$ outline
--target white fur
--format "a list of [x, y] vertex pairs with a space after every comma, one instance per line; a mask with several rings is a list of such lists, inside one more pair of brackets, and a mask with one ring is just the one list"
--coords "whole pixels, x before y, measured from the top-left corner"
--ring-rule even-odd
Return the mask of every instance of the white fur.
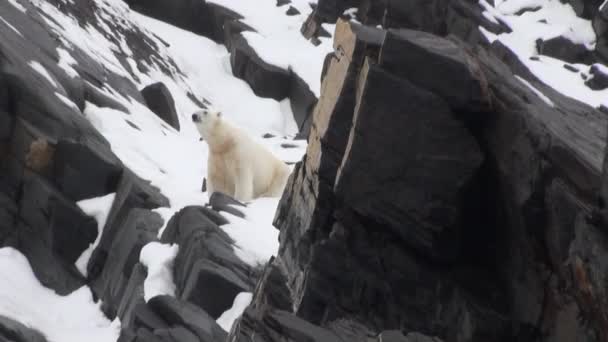
[[205, 110], [195, 113], [199, 119], [194, 121], [202, 138], [206, 141], [209, 146], [207, 189], [209, 195], [215, 191], [227, 194], [238, 200], [246, 202], [259, 197], [279, 197], [282, 193], [290, 173], [289, 167], [283, 162], [274, 156], [271, 152], [248, 136], [246, 132], [228, 123], [222, 116], [220, 112]]

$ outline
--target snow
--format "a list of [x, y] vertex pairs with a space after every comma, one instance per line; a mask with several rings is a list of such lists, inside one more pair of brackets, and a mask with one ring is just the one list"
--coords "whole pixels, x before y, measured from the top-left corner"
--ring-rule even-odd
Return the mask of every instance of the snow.
[[[577, 17], [571, 5], [562, 3], [558, 0], [511, 0], [495, 1], [495, 8], [485, 0], [480, 0], [478, 4], [490, 15], [509, 26], [513, 32], [495, 35], [484, 29], [480, 29], [483, 35], [491, 42], [498, 40], [511, 49], [539, 80], [567, 96], [586, 103], [594, 107], [598, 107], [602, 104], [608, 105], [608, 90], [591, 90], [585, 84], [581, 74], [567, 70], [563, 66], [565, 62], [546, 56], [539, 56], [536, 47], [537, 38], [545, 40], [561, 36], [579, 44], [584, 44], [589, 50], [594, 48], [596, 38], [590, 21]], [[529, 11], [519, 15], [513, 14], [526, 7], [539, 7], [537, 11]], [[589, 69], [589, 66], [577, 65], [582, 73]], [[536, 60], [529, 58], [535, 56]]]
[[246, 292], [241, 292], [234, 298], [233, 306], [222, 314], [216, 321], [226, 332], [230, 332], [231, 329], [234, 323], [242, 314], [251, 302], [253, 297], [252, 293]]
[[159, 295], [166, 295], [175, 296], [175, 285], [173, 279], [173, 262], [179, 250], [178, 245], [172, 245], [162, 244], [158, 242], [151, 242], [144, 246], [140, 253], [140, 262], [147, 267], [147, 276], [144, 282], [144, 298], [147, 302], [152, 298]]
[[4, 18], [0, 17], [0, 20], [6, 25], [13, 31], [19, 35], [19, 36], [23, 37], [23, 35], [12, 25], [7, 21]]
[[280, 198], [260, 198], [249, 204], [247, 208], [237, 208], [245, 214], [245, 219], [223, 212], [222, 214], [228, 219], [229, 223], [221, 227], [236, 243], [236, 255], [251, 266], [257, 266], [265, 263], [277, 252], [279, 244], [278, 238], [279, 232], [272, 224], [278, 203]]
[[58, 47], [57, 52], [59, 56], [59, 61], [57, 65], [63, 69], [69, 76], [73, 78], [78, 76], [78, 74], [74, 69], [72, 66], [77, 64], [76, 60], [74, 59], [68, 51], [60, 47]]
[[19, 0], [8, 0], [9, 3], [13, 5], [13, 6], [19, 10], [24, 13], [26, 12], [26, 8], [17, 1]]
[[[269, 132], [276, 134], [295, 134], [293, 117], [284, 115], [278, 102], [272, 99], [266, 99], [257, 97], [246, 83], [232, 75], [229, 53], [223, 45], [219, 45], [208, 39], [133, 12], [134, 17], [142, 24], [171, 45], [168, 52], [174, 59], [179, 67], [188, 76], [186, 81], [197, 94], [207, 99], [229, 119], [239, 126], [245, 128], [251, 133], [259, 136]], [[191, 108], [187, 114], [194, 112], [195, 108]]]
[[99, 243], [111, 208], [115, 198], [115, 193], [104, 196], [80, 201], [77, 204], [83, 212], [87, 215], [95, 218], [98, 224], [98, 234], [95, 241], [84, 251], [75, 263], [77, 268], [83, 276], [87, 277], [87, 266], [92, 253]]
[[549, 98], [536, 88], [527, 81], [519, 76], [515, 75], [516, 78], [530, 89], [540, 98], [547, 104], [551, 106], [552, 107], [556, 106], [555, 105]]
[[43, 332], [49, 342], [80, 342], [84, 341], [97, 342], [113, 342], [118, 339], [120, 327], [119, 322], [111, 322], [103, 315], [99, 304], [94, 303], [90, 290], [86, 287], [82, 287], [67, 296], [60, 296], [50, 289], [44, 287], [36, 278], [25, 256], [13, 248], [1, 248], [0, 253], [0, 304], [0, 315], [14, 319], [27, 326]]
[[[319, 98], [320, 92], [320, 77], [325, 56], [333, 51], [332, 38], [320, 37], [320, 46], [315, 46], [301, 35], [300, 28], [312, 10], [307, 1], [301, 0], [294, 0], [290, 5], [298, 9], [302, 14], [291, 16], [285, 15], [286, 7], [276, 7], [276, 0], [211, 0], [210, 2], [226, 7], [244, 16], [243, 22], [255, 29], [257, 33], [244, 31], [243, 35], [249, 44], [264, 61], [284, 69], [290, 69], [300, 76], [308, 85], [312, 92]], [[333, 30], [328, 31], [333, 34]]]
[[36, 61], [30, 61], [28, 64], [43, 77], [56, 88], [58, 88], [58, 85], [54, 79], [49, 73], [43, 65]]

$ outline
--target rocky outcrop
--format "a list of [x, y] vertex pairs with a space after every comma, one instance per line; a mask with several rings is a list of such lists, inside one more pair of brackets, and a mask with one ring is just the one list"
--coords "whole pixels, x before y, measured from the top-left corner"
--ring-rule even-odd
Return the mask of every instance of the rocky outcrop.
[[143, 97], [147, 105], [150, 109], [153, 112], [168, 124], [177, 130], [180, 131], [180, 126], [174, 100], [168, 88], [162, 82], [158, 82], [145, 87], [141, 91]]
[[[408, 26], [426, 13], [438, 13], [428, 27], [413, 27], [431, 32], [371, 28], [339, 20], [335, 32], [335, 53], [326, 59], [321, 96], [315, 108], [307, 153], [295, 169], [276, 213], [275, 224], [280, 230], [280, 251], [267, 266], [255, 290], [253, 301], [231, 333], [230, 341], [427, 341], [606, 341], [606, 264], [608, 248], [603, 210], [605, 201], [596, 201], [606, 188], [602, 168], [606, 138], [606, 115], [543, 85], [504, 45], [484, 42], [476, 28], [483, 23], [476, 8], [462, 0], [448, 3], [437, 1], [413, 11], [396, 14], [396, 7], [386, 7], [383, 18]], [[374, 19], [373, 7], [360, 6], [357, 17]], [[514, 77], [514, 73], [527, 79], [527, 84]]]
[[6, 317], [0, 316], [0, 338], [2, 341], [21, 342], [46, 342], [46, 338], [39, 332], [29, 328], [22, 324], [14, 321]]

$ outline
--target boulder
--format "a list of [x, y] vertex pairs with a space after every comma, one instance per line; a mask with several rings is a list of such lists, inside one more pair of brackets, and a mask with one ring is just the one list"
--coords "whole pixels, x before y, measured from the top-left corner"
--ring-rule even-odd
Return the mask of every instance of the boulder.
[[65, 140], [59, 140], [57, 144], [54, 148], [53, 179], [59, 190], [67, 196], [75, 201], [103, 196], [116, 191], [117, 185], [123, 170], [122, 163], [104, 146], [95, 146], [85, 142], [81, 143]]
[[7, 317], [0, 316], [0, 341], [15, 342], [47, 342], [46, 338], [39, 332]]
[[608, 67], [601, 66], [596, 64], [591, 67], [590, 70], [591, 77], [585, 83], [590, 89], [595, 90], [603, 90], [608, 88]]
[[147, 107], [160, 118], [172, 127], [179, 131], [180, 129], [180, 125], [176, 109], [174, 100], [169, 90], [163, 82], [158, 82], [144, 87], [141, 91], [143, 97], [144, 97]]
[[237, 277], [227, 268], [205, 259], [201, 259], [196, 262], [191, 270], [180, 298], [197, 305], [208, 313], [212, 318], [217, 319], [226, 311], [232, 307], [234, 299], [240, 292], [248, 292], [252, 290], [251, 286], [245, 283]]
[[220, 192], [215, 192], [210, 195], [209, 201], [209, 205], [214, 211], [218, 212], [223, 211], [229, 213], [238, 217], [244, 218], [246, 216], [237, 207], [246, 207], [246, 205], [233, 198], [230, 196]]
[[[367, 60], [360, 77], [358, 105], [353, 120], [353, 126], [342, 165], [339, 169], [335, 189], [336, 195], [342, 203], [377, 225], [393, 231], [409, 246], [430, 257], [439, 257], [437, 250], [446, 257], [453, 252], [439, 247], [445, 243], [457, 248], [454, 238], [461, 213], [461, 196], [471, 182], [483, 159], [477, 143], [463, 124], [455, 119], [448, 105], [434, 94], [419, 88], [408, 81], [397, 78]], [[400, 157], [393, 155], [397, 150]]]
[[116, 236], [110, 248], [111, 253], [109, 254], [102, 272], [100, 276], [94, 280], [93, 287], [98, 296], [103, 300], [103, 310], [110, 317], [115, 317], [122, 302], [130, 297], [126, 297], [128, 285], [132, 287], [143, 284], [143, 280], [140, 276], [141, 284], [129, 284], [133, 277], [133, 273], [134, 267], [138, 264], [141, 250], [146, 244], [157, 240], [157, 235], [164, 222], [159, 214], [145, 209], [132, 209], [126, 219], [119, 228]]
[[151, 299], [148, 303], [151, 309], [157, 313], [161, 317], [171, 326], [180, 326], [184, 327], [197, 336], [201, 342], [207, 342], [224, 341], [227, 334], [206, 312], [194, 305], [187, 302], [183, 302], [169, 296], [158, 296]]
[[[82, 284], [81, 276], [75, 268], [74, 263], [96, 238], [98, 234], [97, 222], [94, 218], [86, 216], [76, 205], [61, 194], [51, 184], [34, 174], [28, 173], [23, 188], [23, 195], [20, 201], [19, 215], [23, 223], [18, 230], [19, 250], [27, 256], [38, 279], [46, 286], [54, 289], [61, 294], [66, 294], [74, 290]], [[63, 268], [60, 272], [56, 267]]]
[[[174, 280], [176, 287], [176, 297], [183, 300], [188, 300], [200, 306], [213, 316], [218, 318], [222, 312], [231, 307], [235, 296], [239, 292], [251, 292], [257, 278], [257, 271], [236, 256], [233, 247], [234, 241], [208, 217], [204, 208], [192, 206], [183, 209], [174, 215], [168, 223], [161, 240], [163, 243], [178, 244], [180, 247], [174, 263]], [[211, 284], [222, 285], [217, 287]], [[215, 295], [209, 296], [209, 292]]]
[[[116, 195], [109, 214], [99, 243], [92, 255], [87, 266], [88, 277], [92, 282], [99, 277], [104, 269], [108, 257], [109, 257], [112, 245], [121, 228], [133, 209], [138, 208], [151, 210], [160, 207], [169, 207], [169, 200], [164, 196], [154, 187], [148, 182], [143, 180], [130, 171], [125, 169], [118, 184]], [[99, 293], [103, 290], [94, 285], [93, 290]], [[127, 273], [126, 277], [131, 276]]]
[[571, 5], [578, 16], [585, 19], [592, 19], [597, 12], [600, 6], [605, 1], [601, 0], [566, 0]]
[[563, 36], [560, 36], [546, 40], [539, 39], [536, 44], [539, 54], [545, 55], [559, 59], [569, 63], [576, 63], [589, 64], [593, 61], [593, 57], [590, 51], [583, 45], [575, 43]]

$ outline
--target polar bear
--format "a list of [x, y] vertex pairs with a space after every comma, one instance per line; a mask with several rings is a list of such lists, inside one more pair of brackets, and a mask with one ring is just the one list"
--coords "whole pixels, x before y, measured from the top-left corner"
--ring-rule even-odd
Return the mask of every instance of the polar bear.
[[246, 132], [228, 123], [222, 116], [221, 112], [207, 109], [203, 109], [192, 114], [192, 118], [202, 138], [209, 146], [207, 185], [207, 193], [221, 192], [229, 195], [240, 201], [246, 202], [259, 197], [276, 197], [281, 196], [291, 171], [286, 164], [274, 156], [271, 152], [248, 136]]

